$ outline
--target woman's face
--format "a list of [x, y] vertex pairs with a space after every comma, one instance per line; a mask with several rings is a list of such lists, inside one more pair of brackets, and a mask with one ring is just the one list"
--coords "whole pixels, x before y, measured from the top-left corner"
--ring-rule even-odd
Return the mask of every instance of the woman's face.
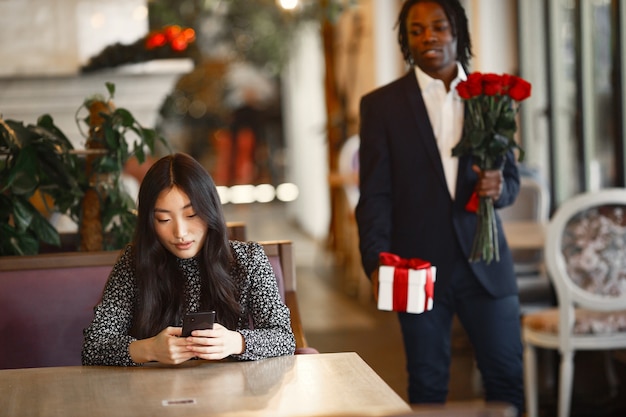
[[159, 240], [163, 246], [178, 258], [190, 258], [198, 254], [206, 239], [208, 226], [197, 214], [192, 205], [188, 196], [182, 191], [178, 187], [174, 186], [173, 188], [162, 191], [156, 200], [154, 214], [154, 227]]
[[408, 37], [408, 44], [415, 64], [423, 71], [431, 77], [444, 80], [456, 77], [457, 41], [453, 34], [451, 24], [441, 6], [435, 2], [420, 2], [413, 5], [410, 9], [405, 23]]

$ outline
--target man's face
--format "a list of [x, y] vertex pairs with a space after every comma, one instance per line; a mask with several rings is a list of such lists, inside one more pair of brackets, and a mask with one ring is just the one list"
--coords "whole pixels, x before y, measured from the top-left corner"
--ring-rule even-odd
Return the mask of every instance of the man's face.
[[452, 26], [443, 9], [438, 3], [425, 1], [417, 3], [410, 8], [405, 24], [407, 29], [408, 43], [414, 62], [419, 68], [431, 77], [440, 79], [453, 78], [456, 74], [457, 48], [457, 41], [452, 32]]

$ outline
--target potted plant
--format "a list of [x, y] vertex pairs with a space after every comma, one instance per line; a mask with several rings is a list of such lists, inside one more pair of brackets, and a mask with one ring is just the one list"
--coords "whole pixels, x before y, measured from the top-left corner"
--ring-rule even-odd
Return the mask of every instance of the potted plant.
[[[135, 219], [135, 204], [122, 185], [120, 176], [127, 161], [134, 156], [140, 164], [146, 160], [146, 151], [153, 155], [157, 141], [168, 147], [167, 142], [153, 129], [143, 127], [127, 109], [114, 107], [115, 84], [105, 83], [109, 96], [95, 95], [88, 98], [81, 104], [76, 113], [77, 125], [87, 140], [85, 150], [75, 150], [65, 135], [58, 129], [49, 115], [42, 116], [34, 126], [26, 126], [21, 122], [0, 119], [0, 226], [0, 255], [23, 255], [40, 253], [40, 242], [60, 247], [60, 235], [33, 203], [35, 197], [40, 195], [47, 212], [67, 213], [79, 226], [79, 251], [117, 250], [130, 241]], [[81, 128], [83, 124], [88, 127], [87, 133]], [[88, 111], [83, 118], [82, 111]]]
[[[105, 83], [110, 97], [106, 98], [99, 94], [88, 97], [78, 109], [76, 119], [79, 127], [83, 124], [88, 127], [88, 131], [81, 130], [86, 139], [85, 152], [85, 168], [79, 173], [80, 181], [84, 194], [80, 205], [72, 207], [71, 216], [79, 226], [80, 250], [93, 251], [107, 249], [117, 249], [130, 241], [135, 219], [135, 203], [121, 184], [120, 177], [125, 165], [131, 157], [135, 157], [140, 164], [146, 160], [146, 151], [153, 155], [157, 141], [168, 147], [167, 142], [153, 129], [143, 127], [127, 109], [114, 107], [115, 84]], [[86, 117], [80, 117], [81, 111], [87, 111]], [[130, 138], [134, 138], [131, 146]]]
[[[18, 121], [0, 119], [0, 255], [23, 255], [39, 253], [40, 242], [60, 246], [60, 238], [58, 232], [35, 206], [32, 201], [38, 196], [49, 211], [57, 210], [61, 212], [67, 211], [79, 199], [82, 194], [78, 181], [74, 174], [78, 158], [70, 153], [73, 148], [71, 143], [62, 132], [58, 129], [49, 115], [39, 117], [36, 125], [26, 125]], [[54, 207], [49, 206], [53, 201]]]

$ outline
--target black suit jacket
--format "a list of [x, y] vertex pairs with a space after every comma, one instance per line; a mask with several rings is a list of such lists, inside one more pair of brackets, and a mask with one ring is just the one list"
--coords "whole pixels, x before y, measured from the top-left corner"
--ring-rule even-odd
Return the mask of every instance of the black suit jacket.
[[[360, 114], [360, 199], [356, 209], [363, 266], [369, 277], [378, 264], [379, 252], [388, 251], [406, 258], [418, 257], [429, 261], [438, 268], [435, 296], [451, 280], [451, 256], [469, 258], [476, 227], [477, 215], [464, 209], [471, 195], [478, 177], [471, 169], [472, 161], [470, 157], [460, 157], [455, 199], [451, 198], [446, 182], [439, 152], [414, 70], [412, 68], [405, 76], [364, 96], [361, 101]], [[499, 262], [492, 261], [489, 265], [482, 261], [469, 263], [475, 276], [488, 292], [497, 297], [516, 294], [517, 288], [510, 252], [498, 217], [497, 223], [500, 258]], [[511, 204], [519, 193], [519, 176], [513, 152], [507, 155], [503, 170], [504, 184], [502, 193], [495, 205], [501, 207]]]

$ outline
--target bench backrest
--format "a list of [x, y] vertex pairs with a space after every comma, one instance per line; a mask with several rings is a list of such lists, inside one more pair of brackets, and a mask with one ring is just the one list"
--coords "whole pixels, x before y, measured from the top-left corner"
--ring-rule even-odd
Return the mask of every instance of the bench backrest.
[[80, 365], [83, 338], [82, 330], [89, 325], [93, 317], [93, 308], [100, 299], [106, 281], [119, 252], [115, 251], [82, 253], [74, 252], [49, 255], [0, 257], [0, 369], [35, 367]]

